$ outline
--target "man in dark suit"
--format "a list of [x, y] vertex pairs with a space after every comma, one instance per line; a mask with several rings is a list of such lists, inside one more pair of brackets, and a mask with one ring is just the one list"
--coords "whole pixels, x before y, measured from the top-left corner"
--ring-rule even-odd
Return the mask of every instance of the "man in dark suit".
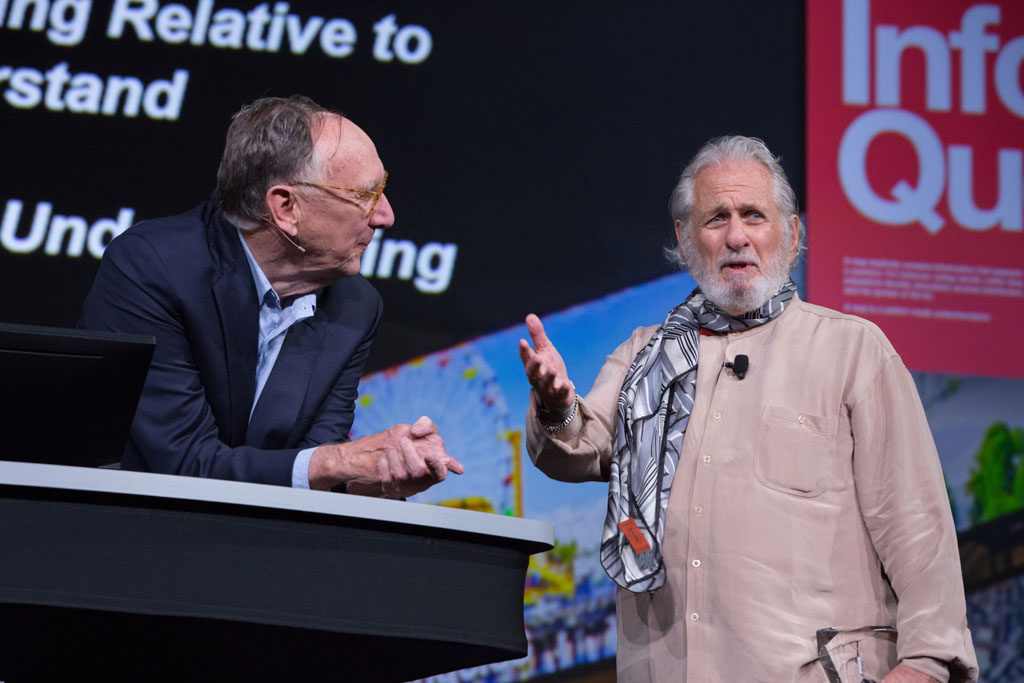
[[158, 341], [121, 467], [129, 469], [321, 489], [335, 488], [366, 495], [402, 497], [421, 491], [464, 467], [447, 453], [430, 418], [348, 442], [358, 382], [382, 313], [379, 294], [359, 275], [360, 257], [377, 228], [390, 228], [395, 216], [384, 192], [387, 174], [370, 138], [354, 123], [304, 97], [259, 99], [236, 114], [230, 127], [213, 200], [179, 216], [141, 222], [109, 245], [82, 312], [82, 328], [154, 335]]

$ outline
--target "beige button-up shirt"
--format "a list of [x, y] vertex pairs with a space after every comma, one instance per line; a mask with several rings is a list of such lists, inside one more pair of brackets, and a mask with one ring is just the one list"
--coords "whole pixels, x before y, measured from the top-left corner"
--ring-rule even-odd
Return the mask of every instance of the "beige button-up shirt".
[[[751, 330], [701, 337], [696, 396], [670, 497], [663, 548], [667, 569], [667, 583], [657, 591], [639, 594], [618, 590], [618, 673], [620, 681], [826, 681], [818, 657], [817, 630], [833, 627], [842, 631], [829, 644], [837, 668], [851, 680], [880, 679], [899, 661], [942, 681], [977, 679], [977, 665], [967, 624], [955, 530], [936, 450], [912, 378], [882, 332], [872, 323], [795, 299], [778, 319]], [[554, 478], [569, 481], [607, 479], [616, 423], [616, 402], [626, 370], [657, 328], [639, 328], [608, 359], [570, 427], [548, 436], [531, 409], [527, 424], [527, 447], [537, 467]], [[750, 367], [743, 381], [721, 366], [742, 353], [750, 358]], [[898, 626], [898, 638], [870, 626]]]

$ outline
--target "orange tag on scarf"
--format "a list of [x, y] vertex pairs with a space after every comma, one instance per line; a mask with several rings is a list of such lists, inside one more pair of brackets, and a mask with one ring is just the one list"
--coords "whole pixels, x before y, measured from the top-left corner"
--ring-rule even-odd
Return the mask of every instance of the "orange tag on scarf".
[[637, 554], [650, 550], [650, 546], [648, 542], [641, 532], [634, 519], [630, 518], [618, 524], [618, 526], [622, 531], [633, 550]]

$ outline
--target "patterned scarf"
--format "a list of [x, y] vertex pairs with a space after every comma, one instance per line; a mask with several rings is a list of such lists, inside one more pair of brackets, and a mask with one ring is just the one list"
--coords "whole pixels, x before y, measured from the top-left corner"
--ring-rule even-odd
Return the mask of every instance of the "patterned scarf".
[[775, 295], [759, 308], [737, 317], [729, 315], [705, 299], [698, 287], [683, 304], [673, 309], [645, 347], [636, 357], [626, 375], [617, 404], [617, 426], [614, 450], [610, 467], [609, 504], [601, 544], [601, 562], [607, 573], [617, 584], [634, 592], [654, 591], [665, 582], [665, 571], [661, 549], [667, 506], [685, 431], [693, 405], [698, 364], [699, 330], [703, 328], [718, 333], [752, 328], [765, 323], [781, 314], [797, 290], [790, 279]]

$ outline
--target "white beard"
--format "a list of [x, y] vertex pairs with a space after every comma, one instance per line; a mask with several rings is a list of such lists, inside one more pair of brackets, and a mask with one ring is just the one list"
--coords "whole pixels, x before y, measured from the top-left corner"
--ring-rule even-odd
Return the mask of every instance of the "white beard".
[[[766, 263], [762, 263], [753, 249], [729, 253], [724, 256], [721, 263], [711, 266], [704, 262], [687, 235], [679, 245], [689, 272], [707, 299], [723, 310], [734, 315], [739, 315], [759, 308], [780, 290], [790, 277], [789, 244], [780, 244], [779, 249]], [[723, 274], [722, 267], [730, 260], [743, 260], [757, 265], [759, 273], [753, 280], [729, 281]]]

